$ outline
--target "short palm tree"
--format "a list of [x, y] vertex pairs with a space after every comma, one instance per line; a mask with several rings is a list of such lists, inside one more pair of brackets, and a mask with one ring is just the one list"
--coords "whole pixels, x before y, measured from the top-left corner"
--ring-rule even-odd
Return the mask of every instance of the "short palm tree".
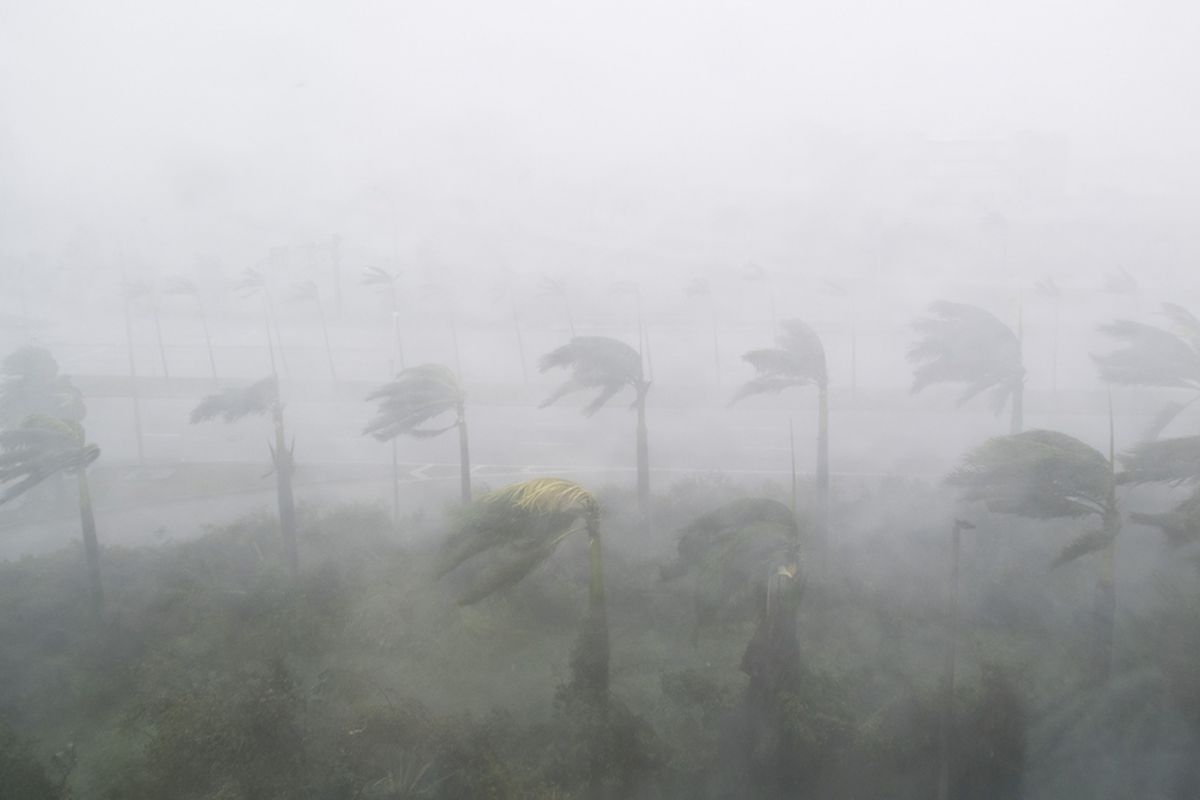
[[1119, 320], [1100, 327], [1101, 332], [1117, 340], [1119, 348], [1105, 355], [1093, 356], [1102, 378], [1109, 383], [1128, 386], [1144, 386], [1188, 390], [1192, 395], [1190, 399], [1169, 403], [1157, 413], [1145, 435], [1144, 439], [1155, 439], [1188, 406], [1200, 398], [1200, 320], [1181, 306], [1165, 302], [1162, 309], [1173, 330], [1127, 320]]
[[285, 557], [288, 568], [294, 576], [298, 571], [297, 525], [293, 486], [294, 461], [294, 439], [289, 443], [286, 436], [283, 416], [284, 406], [280, 396], [277, 376], [272, 375], [246, 387], [231, 388], [204, 397], [191, 413], [190, 422], [195, 424], [219, 418], [228, 424], [245, 417], [271, 415], [274, 432], [274, 441], [269, 447], [276, 477], [277, 501]]
[[[588, 539], [589, 586], [587, 612], [572, 659], [572, 686], [597, 712], [598, 719], [606, 720], [609, 701], [610, 657], [600, 526], [600, 507], [597, 498], [577, 483], [557, 478], [542, 478], [516, 484], [488, 494], [466, 508], [457, 526], [444, 543], [437, 560], [436, 573], [440, 578], [470, 562], [485, 562], [458, 599], [461, 605], [472, 604], [514, 585], [551, 556], [559, 544], [574, 533], [585, 533]], [[591, 797], [599, 797], [602, 783], [602, 726], [598, 726], [593, 740], [589, 781]]]
[[[366, 400], [379, 402], [376, 413], [363, 432], [380, 441], [392, 441], [403, 435], [419, 438], [430, 438], [457, 428], [459, 433], [461, 494], [463, 503], [471, 502], [471, 472], [469, 443], [465, 407], [465, 393], [455, 374], [447, 367], [436, 364], [425, 364], [402, 370], [396, 379], [371, 393]], [[396, 459], [393, 450], [393, 504], [398, 509], [398, 479]], [[427, 427], [432, 423], [449, 417], [452, 421], [446, 424]]]
[[1117, 538], [1121, 530], [1121, 515], [1115, 492], [1115, 480], [1111, 449], [1108, 457], [1074, 437], [1055, 431], [1033, 430], [1014, 435], [994, 438], [968, 452], [959, 468], [947, 476], [947, 483], [963, 490], [964, 500], [982, 502], [989, 511], [1035, 519], [1094, 518], [1099, 524], [1067, 545], [1050, 565], [1058, 567], [1093, 553], [1100, 553], [1102, 561], [1096, 587], [1097, 659], [1103, 678], [1107, 678], [1111, 665], [1115, 611], [1114, 564]]
[[1020, 331], [1014, 331], [989, 312], [972, 305], [940, 301], [930, 307], [928, 314], [912, 324], [920, 337], [908, 353], [909, 361], [915, 364], [912, 392], [917, 392], [932, 384], [945, 382], [962, 384], [966, 387], [959, 400], [960, 405], [990, 389], [993, 409], [998, 414], [1008, 402], [1011, 408], [1010, 435], [1023, 431], [1023, 395], [1025, 372], [1022, 361]]
[[623, 342], [608, 337], [586, 336], [572, 338], [568, 343], [544, 355], [539, 361], [539, 370], [544, 373], [552, 369], [563, 368], [571, 370], [571, 376], [542, 403], [540, 407], [547, 407], [569, 393], [586, 390], [597, 390], [597, 394], [582, 412], [587, 416], [592, 416], [617, 394], [627, 387], [633, 389], [635, 396], [633, 406], [637, 412], [636, 448], [637, 452], [637, 479], [639, 510], [644, 520], [648, 512], [650, 492], [647, 425], [646, 420], [646, 399], [651, 383], [643, 375], [641, 354]]
[[97, 611], [102, 608], [104, 600], [100, 574], [100, 555], [89, 484], [86, 469], [101, 453], [96, 445], [87, 443], [81, 422], [76, 419], [65, 419], [44, 414], [35, 414], [28, 417], [19, 426], [0, 431], [0, 483], [6, 486], [0, 494], [0, 503], [9, 501], [54, 475], [65, 474], [76, 476], [78, 487], [78, 502], [89, 580]]
[[830, 496], [829, 467], [829, 437], [828, 378], [825, 352], [821, 339], [811, 327], [802, 321], [793, 319], [782, 321], [776, 337], [776, 347], [749, 351], [742, 356], [756, 371], [756, 377], [749, 381], [734, 395], [731, 404], [753, 395], [779, 392], [792, 387], [815, 386], [818, 396], [818, 425], [816, 477], [818, 512], [817, 517], [817, 547], [823, 552], [827, 543]]

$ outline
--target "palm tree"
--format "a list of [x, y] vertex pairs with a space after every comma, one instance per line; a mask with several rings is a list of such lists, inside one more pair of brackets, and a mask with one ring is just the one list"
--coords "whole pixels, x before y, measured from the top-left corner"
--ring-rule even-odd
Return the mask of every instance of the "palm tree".
[[58, 363], [47, 349], [36, 346], [28, 346], [17, 349], [7, 356], [0, 365], [0, 427], [17, 427], [30, 415], [41, 415], [70, 420], [82, 420], [85, 412], [81, 394], [68, 377], [59, 373]]
[[211, 373], [214, 382], [219, 380], [216, 366], [213, 346], [205, 306], [198, 286], [188, 278], [180, 276], [171, 279], [166, 282], [163, 290], [165, 294], [190, 296], [194, 298], [198, 312], [204, 336]]
[[959, 585], [961, 537], [963, 531], [976, 528], [971, 522], [961, 519], [955, 519], [952, 527], [951, 552], [948, 600], [946, 650], [944, 660], [944, 667], [939, 749], [940, 761], [938, 800], [947, 800], [951, 795], [951, 778], [954, 756], [954, 701], [956, 690]]
[[1102, 378], [1109, 383], [1130, 386], [1145, 386], [1187, 390], [1193, 394], [1189, 400], [1170, 402], [1156, 414], [1143, 438], [1153, 441], [1186, 408], [1200, 398], [1200, 319], [1182, 307], [1171, 303], [1163, 303], [1162, 310], [1175, 331], [1128, 320], [1119, 320], [1100, 327], [1101, 332], [1119, 341], [1121, 347], [1105, 355], [1093, 356]]
[[133, 418], [138, 465], [144, 464], [144, 447], [141, 414], [140, 397], [132, 330], [132, 317], [130, 307], [131, 295], [136, 295], [138, 290], [135, 283], [132, 289], [127, 280], [122, 287], [122, 300], [131, 395], [133, 403]]
[[289, 444], [285, 432], [283, 411], [284, 407], [280, 396], [277, 376], [272, 375], [246, 387], [230, 388], [204, 397], [191, 413], [190, 422], [195, 424], [220, 418], [227, 424], [248, 416], [271, 415], [274, 431], [274, 443], [269, 445], [277, 486], [277, 500], [285, 558], [289, 569], [293, 576], [298, 573], [297, 527], [293, 487], [294, 459], [294, 438]]
[[637, 452], [637, 480], [639, 509], [644, 521], [648, 512], [650, 492], [647, 425], [646, 420], [646, 399], [651, 383], [643, 376], [641, 355], [627, 344], [608, 337], [587, 336], [572, 338], [568, 343], [544, 355], [539, 362], [539, 371], [544, 373], [554, 368], [568, 368], [572, 375], [539, 406], [545, 408], [569, 393], [584, 390], [598, 390], [597, 394], [583, 410], [584, 416], [592, 416], [625, 387], [633, 388], [635, 395], [633, 406], [637, 412], [636, 448]]
[[1058, 358], [1060, 331], [1060, 323], [1062, 296], [1062, 291], [1051, 277], [1037, 283], [1035, 288], [1040, 295], [1048, 299], [1053, 305], [1052, 347], [1051, 352], [1052, 360], [1051, 381], [1053, 394], [1057, 399], [1058, 373]]
[[149, 281], [137, 279], [126, 279], [123, 286], [123, 292], [125, 300], [125, 310], [127, 318], [129, 314], [130, 301], [141, 299], [147, 300], [156, 332], [156, 338], [164, 378], [170, 378], [160, 319], [159, 305], [154, 285]]
[[731, 404], [753, 395], [780, 392], [790, 387], [815, 386], [818, 394], [818, 429], [816, 479], [818, 508], [817, 521], [817, 548], [822, 555], [827, 544], [830, 487], [829, 470], [828, 380], [825, 352], [820, 338], [812, 328], [801, 320], [782, 320], [776, 339], [777, 347], [749, 351], [742, 356], [756, 371], [756, 377], [745, 384], [733, 397]]
[[469, 561], [486, 561], [459, 596], [460, 605], [469, 605], [516, 584], [553, 554], [558, 545], [574, 532], [583, 532], [588, 538], [589, 579], [587, 612], [572, 659], [572, 687], [596, 710], [601, 722], [593, 739], [589, 780], [590, 797], [600, 797], [603, 778], [602, 732], [609, 705], [610, 655], [600, 528], [600, 507], [597, 498], [577, 483], [557, 478], [540, 478], [509, 486], [488, 494], [466, 508], [454, 532], [445, 540], [438, 557], [435, 573], [441, 578]]
[[[401, 371], [395, 380], [376, 390], [367, 397], [367, 401], [379, 401], [377, 412], [365, 428], [364, 435], [369, 435], [380, 441], [390, 441], [394, 444], [397, 437], [407, 435], [416, 438], [430, 438], [457, 428], [459, 432], [461, 495], [464, 505], [471, 502], [471, 474], [469, 444], [465, 408], [465, 393], [455, 374], [447, 367], [436, 364], [424, 364]], [[398, 475], [395, 454], [393, 449], [393, 506], [398, 520]], [[427, 427], [428, 424], [447, 415], [453, 415], [453, 421], [441, 427]]]
[[396, 363], [401, 371], [405, 369], [405, 362], [400, 320], [400, 293], [399, 289], [401, 276], [399, 272], [391, 272], [380, 267], [368, 267], [364, 272], [361, 284], [375, 287], [379, 290], [386, 293], [390, 301], [391, 312], [396, 350]]
[[793, 511], [781, 503], [767, 498], [739, 498], [695, 519], [680, 532], [677, 562], [661, 571], [665, 580], [695, 573], [698, 625], [719, 611], [734, 612], [750, 610], [756, 626], [739, 665], [749, 679], [743, 701], [741, 727], [733, 738], [741, 743], [739, 756], [744, 765], [745, 778], [764, 794], [781, 788], [794, 761], [794, 739], [783, 711], [786, 695], [797, 690], [802, 667], [796, 622], [805, 583], [801, 569], [800, 536]]
[[973, 305], [940, 301], [930, 307], [928, 316], [919, 319], [912, 325], [920, 337], [909, 351], [908, 360], [916, 364], [912, 392], [917, 392], [932, 384], [943, 382], [965, 384], [965, 389], [959, 400], [959, 405], [990, 389], [994, 411], [998, 414], [1011, 401], [1010, 435], [1023, 431], [1023, 393], [1025, 374], [1021, 354], [1021, 338], [1019, 330], [1015, 332], [990, 313]]
[[946, 478], [948, 484], [962, 489], [964, 500], [983, 502], [989, 511], [1035, 519], [1094, 518], [1100, 525], [1083, 533], [1062, 550], [1050, 565], [1053, 569], [1095, 552], [1101, 554], [1101, 565], [1096, 587], [1097, 659], [1101, 677], [1107, 679], [1111, 666], [1115, 612], [1114, 562], [1117, 538], [1121, 529], [1121, 514], [1116, 498], [1110, 422], [1110, 453], [1108, 457], [1075, 438], [1055, 431], [1035, 430], [992, 439], [967, 453], [961, 466]]
[[705, 277], [698, 277], [693, 279], [687, 284], [685, 291], [688, 297], [701, 297], [705, 298], [710, 316], [713, 345], [714, 371], [715, 382], [719, 387], [721, 380], [720, 349], [719, 330], [715, 301], [709, 279]]
[[[6, 486], [0, 494], [0, 504], [9, 501], [54, 475], [65, 474], [76, 476], [78, 488], [78, 504], [89, 580], [96, 610], [102, 610], [104, 599], [100, 573], [100, 552], [86, 468], [99, 457], [100, 451], [96, 445], [87, 443], [81, 422], [77, 419], [66, 419], [43, 414], [33, 414], [17, 427], [0, 431], [0, 483]], [[83, 408], [75, 389], [72, 402]]]
[[569, 298], [565, 284], [560, 280], [547, 276], [543, 276], [542, 281], [542, 294], [551, 296], [560, 297], [562, 301], [569, 331], [572, 338], [575, 338], [577, 334]]
[[311, 302], [315, 306], [320, 327], [322, 332], [329, 370], [332, 379], [336, 382], [337, 378], [336, 368], [324, 308], [318, 287], [312, 280], [295, 285], [289, 300], [293, 302]]

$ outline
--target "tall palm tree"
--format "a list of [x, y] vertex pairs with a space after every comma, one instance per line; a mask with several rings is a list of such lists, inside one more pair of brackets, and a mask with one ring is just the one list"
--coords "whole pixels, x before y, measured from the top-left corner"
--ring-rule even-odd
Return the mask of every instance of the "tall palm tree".
[[1164, 302], [1162, 310], [1173, 330], [1128, 320], [1119, 320], [1100, 327], [1101, 332], [1117, 340], [1120, 346], [1109, 354], [1093, 356], [1102, 378], [1109, 383], [1130, 386], [1144, 386], [1188, 390], [1192, 396], [1187, 400], [1168, 403], [1156, 414], [1144, 436], [1148, 440], [1156, 439], [1183, 410], [1200, 398], [1200, 319], [1179, 305]]
[[973, 305], [940, 301], [931, 306], [927, 315], [912, 324], [920, 337], [909, 351], [908, 359], [915, 364], [912, 392], [917, 392], [932, 384], [944, 382], [964, 384], [965, 389], [959, 400], [959, 405], [990, 389], [993, 408], [998, 415], [1006, 403], [1011, 403], [1010, 435], [1023, 431], [1023, 395], [1025, 372], [1022, 362], [1020, 330], [1014, 331], [989, 312]]
[[539, 362], [539, 370], [544, 373], [552, 369], [565, 368], [571, 371], [570, 377], [539, 406], [547, 407], [569, 393], [584, 390], [599, 390], [582, 412], [587, 416], [592, 416], [625, 387], [632, 388], [635, 394], [633, 406], [637, 412], [636, 448], [637, 452], [637, 480], [639, 509], [644, 521], [648, 512], [650, 494], [646, 400], [651, 384], [643, 375], [641, 355], [624, 342], [607, 337], [587, 336], [572, 338], [568, 343], [542, 356]]
[[122, 301], [131, 396], [133, 403], [133, 416], [138, 465], [144, 464], [144, 445], [141, 414], [140, 396], [132, 330], [132, 316], [130, 307], [131, 297], [136, 295], [138, 291], [136, 284], [131, 288], [127, 280], [122, 287]]
[[1151, 483], [1162, 483], [1173, 487], [1192, 486], [1191, 493], [1169, 511], [1157, 513], [1130, 513], [1131, 521], [1157, 528], [1165, 535], [1171, 545], [1177, 547], [1200, 541], [1200, 435], [1141, 442], [1121, 458], [1123, 469], [1117, 476], [1118, 483], [1132, 485]]
[[753, 395], [779, 392], [792, 387], [815, 386], [818, 396], [818, 427], [816, 477], [818, 511], [817, 518], [817, 547], [822, 554], [827, 544], [830, 497], [829, 463], [828, 382], [825, 352], [820, 338], [812, 328], [800, 320], [792, 319], [782, 321], [776, 337], [776, 347], [749, 351], [742, 356], [756, 371], [756, 377], [744, 384], [731, 400], [731, 404]]
[[204, 302], [199, 287], [192, 281], [185, 277], [180, 276], [168, 280], [164, 285], [164, 294], [189, 296], [194, 298], [202, 328], [212, 377], [214, 382], [218, 381], [218, 374], [215, 362], [214, 350]]
[[123, 292], [125, 300], [125, 310], [128, 318], [131, 301], [140, 300], [146, 301], [153, 321], [163, 374], [164, 378], [170, 378], [170, 374], [165, 349], [165, 344], [161, 326], [158, 297], [154, 285], [150, 281], [139, 279], [125, 279], [123, 287]]
[[190, 422], [196, 424], [217, 419], [230, 423], [245, 417], [271, 415], [274, 432], [274, 441], [269, 447], [276, 477], [277, 501], [285, 559], [292, 576], [298, 573], [297, 525], [293, 486], [293, 476], [295, 468], [294, 439], [289, 443], [286, 436], [284, 421], [284, 405], [280, 396], [277, 376], [272, 375], [246, 387], [230, 388], [207, 396], [191, 411]]
[[[371, 393], [366, 400], [378, 402], [378, 410], [363, 432], [380, 441], [392, 441], [403, 434], [417, 438], [430, 438], [457, 428], [459, 433], [461, 498], [464, 504], [471, 502], [471, 473], [469, 443], [465, 410], [465, 393], [455, 374], [447, 367], [436, 364], [424, 364], [401, 371], [396, 379]], [[393, 450], [393, 504], [398, 520], [398, 476], [396, 458]], [[431, 423], [450, 414], [453, 421], [441, 426], [427, 427]]]
[[0, 431], [0, 481], [5, 487], [0, 494], [0, 504], [9, 501], [51, 477], [60, 474], [75, 475], [78, 487], [78, 504], [89, 579], [96, 610], [102, 610], [104, 599], [100, 571], [100, 555], [95, 520], [86, 468], [99, 457], [100, 451], [96, 445], [87, 443], [83, 426], [78, 419], [67, 419], [41, 414], [32, 414], [18, 426]]
[[288, 365], [277, 321], [274, 299], [266, 275], [258, 268], [247, 268], [242, 272], [242, 277], [235, 286], [245, 297], [259, 296], [262, 304], [268, 349], [273, 375], [277, 372], [275, 361], [277, 352], [285, 377], [289, 372]]
[[364, 285], [371, 286], [386, 294], [390, 302], [394, 341], [396, 349], [396, 364], [401, 371], [406, 368], [400, 318], [400, 284], [401, 274], [397, 271], [389, 271], [377, 266], [373, 266], [365, 269], [361, 282]]
[[[572, 660], [572, 686], [595, 708], [602, 722], [608, 716], [610, 676], [610, 653], [600, 526], [601, 509], [595, 496], [578, 484], [560, 478], [539, 478], [507, 487], [484, 496], [466, 508], [455, 530], [445, 541], [437, 558], [436, 575], [443, 577], [467, 563], [485, 562], [459, 596], [459, 604], [469, 605], [516, 584], [553, 554], [558, 545], [574, 532], [586, 534], [588, 542], [589, 583], [587, 612]], [[589, 794], [594, 798], [602, 797], [603, 765], [601, 726], [596, 727], [597, 738], [592, 742]]]
[[326, 317], [319, 289], [314, 281], [306, 281], [295, 286], [289, 300], [293, 302], [310, 302], [315, 307], [319, 324], [322, 334], [331, 378], [336, 382], [337, 376], [335, 361], [333, 354]]
[[989, 511], [1036, 519], [1093, 518], [1099, 527], [1086, 531], [1060, 551], [1050, 566], [1058, 567], [1093, 553], [1100, 553], [1101, 561], [1096, 587], [1097, 659], [1101, 677], [1107, 679], [1111, 666], [1115, 612], [1114, 562], [1117, 538], [1121, 530], [1121, 516], [1116, 497], [1111, 440], [1109, 457], [1075, 438], [1055, 431], [1035, 430], [994, 438], [968, 452], [959, 468], [946, 477], [948, 484], [962, 489], [964, 500], [983, 502]]

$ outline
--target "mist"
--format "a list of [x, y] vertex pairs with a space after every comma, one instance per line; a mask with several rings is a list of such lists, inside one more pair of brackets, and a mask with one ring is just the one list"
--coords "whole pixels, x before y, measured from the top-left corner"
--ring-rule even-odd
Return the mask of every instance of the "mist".
[[47, 798], [1183, 798], [1197, 795], [1200, 482], [1200, 308], [1198, 7], [1185, 3], [612, 2], [81, 3], [0, 1], [0, 798]]

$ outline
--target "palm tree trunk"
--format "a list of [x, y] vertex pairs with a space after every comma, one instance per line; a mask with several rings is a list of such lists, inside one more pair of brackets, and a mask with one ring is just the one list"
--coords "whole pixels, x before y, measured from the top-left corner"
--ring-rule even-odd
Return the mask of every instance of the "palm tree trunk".
[[1023, 399], [1024, 379], [1023, 374], [1017, 381], [1012, 394], [1011, 407], [1011, 411], [1010, 434], [1015, 435], [1021, 433], [1023, 429]]
[[138, 464], [142, 466], [145, 462], [140, 403], [138, 388], [138, 378], [133, 347], [131, 316], [127, 298], [123, 305], [126, 336], [131, 392], [133, 403], [133, 411]]
[[327, 323], [320, 300], [318, 298], [317, 303], [318, 315], [323, 337], [329, 367], [332, 380], [336, 383], [337, 379], [336, 368], [329, 336]]
[[528, 373], [522, 332], [520, 322], [515, 303], [514, 301], [511, 306], [512, 317], [518, 350], [518, 352], [523, 379], [523, 384], [528, 385]]
[[85, 470], [79, 470], [78, 477], [79, 509], [81, 521], [82, 536], [87, 564], [87, 569], [96, 612], [103, 611], [104, 599], [100, 570], [100, 554], [89, 484]]
[[719, 387], [721, 383], [721, 375], [720, 352], [719, 329], [717, 314], [714, 300], [710, 291], [708, 295], [712, 328], [715, 383]]
[[389, 444], [391, 444], [392, 492], [392, 508], [393, 524], [398, 527], [400, 515], [399, 490], [398, 444], [394, 437]]
[[830, 504], [829, 447], [829, 430], [828, 387], [823, 382], [818, 388], [818, 430], [817, 453], [817, 473], [816, 477], [818, 510], [817, 530], [818, 538], [817, 544], [822, 554], [828, 545], [829, 512]]
[[397, 290], [393, 284], [391, 292], [392, 304], [393, 333], [395, 341], [397, 356], [397, 362], [401, 371], [405, 370], [405, 363], [403, 343], [401, 329], [399, 303]]
[[461, 498], [464, 505], [469, 504], [472, 497], [470, 456], [468, 431], [464, 408], [460, 406], [458, 410], [459, 443], [460, 455], [460, 472]]
[[160, 353], [160, 357], [164, 378], [170, 379], [170, 377], [165, 350], [165, 346], [160, 321], [160, 316], [156, 305], [152, 309], [152, 313], [156, 334], [157, 342]]
[[272, 453], [277, 481], [277, 500], [285, 558], [290, 573], [295, 577], [298, 573], [299, 566], [298, 562], [297, 523], [292, 479], [294, 468], [294, 448], [287, 445], [283, 425], [282, 412], [277, 405], [274, 414], [275, 442]]
[[206, 344], [208, 358], [214, 383], [219, 381], [216, 365], [213, 346], [205, 308], [202, 302], [197, 298], [199, 313]]
[[1094, 663], [1098, 682], [1107, 684], [1112, 668], [1114, 644], [1116, 599], [1115, 590], [1115, 559], [1116, 541], [1115, 536], [1113, 540], [1101, 553], [1100, 572], [1097, 580], [1094, 617], [1096, 626], [1096, 649]]
[[948, 800], [950, 796], [950, 787], [953, 764], [954, 720], [954, 702], [956, 687], [956, 644], [958, 636], [958, 593], [961, 541], [961, 529], [957, 520], [953, 527], [947, 622], [947, 637], [945, 659], [939, 747], [940, 753], [940, 766], [938, 790], [938, 800]]
[[636, 405], [637, 409], [636, 451], [637, 467], [637, 484], [639, 511], [645, 523], [649, 510], [650, 488], [648, 449], [648, 436], [646, 418], [646, 395], [648, 387], [639, 389]]
[[589, 516], [587, 523], [589, 539], [589, 601], [587, 615], [572, 663], [574, 688], [582, 691], [595, 716], [592, 722], [589, 762], [588, 797], [592, 800], [601, 800], [604, 796], [604, 743], [608, 725], [608, 700], [610, 681], [610, 648], [604, 586], [602, 548], [597, 518]]

